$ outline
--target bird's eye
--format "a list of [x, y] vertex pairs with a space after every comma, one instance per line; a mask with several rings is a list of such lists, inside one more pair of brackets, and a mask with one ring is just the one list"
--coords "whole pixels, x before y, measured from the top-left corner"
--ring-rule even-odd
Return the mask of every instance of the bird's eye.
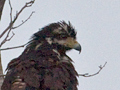
[[60, 39], [66, 39], [67, 37], [67, 35], [63, 34], [58, 34], [54, 35], [55, 38]]
[[65, 35], [60, 35], [60, 38], [64, 39], [68, 37]]

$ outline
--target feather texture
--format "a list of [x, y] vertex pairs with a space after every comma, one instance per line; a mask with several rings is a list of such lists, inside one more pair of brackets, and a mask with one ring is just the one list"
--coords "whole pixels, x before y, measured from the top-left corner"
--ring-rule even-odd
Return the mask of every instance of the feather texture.
[[[13, 90], [15, 89], [11, 89], [13, 86], [13, 84], [19, 75], [19, 78], [23, 81], [21, 82], [26, 84], [26, 86], [24, 89], [22, 88], [17, 87], [17, 89], [16, 90], [77, 90], [78, 81], [77, 80], [78, 73], [76, 71], [72, 63], [72, 60], [64, 53], [68, 50], [73, 49], [53, 41], [56, 39], [56, 40], [67, 39], [67, 37], [71, 37], [75, 39], [76, 39], [76, 33], [74, 29], [72, 27], [70, 23], [69, 24], [69, 25], [63, 21], [64, 22], [54, 23], [53, 23], [43, 28], [39, 31], [33, 35], [25, 50], [24, 51], [19, 57], [12, 60], [11, 61], [8, 65], [7, 69], [7, 73], [1, 89], [2, 90]], [[66, 38], [61, 37], [61, 39], [59, 39], [55, 36], [58, 35], [61, 33], [62, 36], [62, 34], [66, 35]], [[48, 41], [46, 40], [51, 40], [51, 45]], [[63, 28], [65, 27], [63, 26], [67, 26], [67, 28]], [[56, 33], [55, 31], [56, 29], [58, 30]], [[50, 38], [51, 39], [46, 39], [46, 38]], [[60, 33], [59, 33], [58, 31], [60, 31]]]

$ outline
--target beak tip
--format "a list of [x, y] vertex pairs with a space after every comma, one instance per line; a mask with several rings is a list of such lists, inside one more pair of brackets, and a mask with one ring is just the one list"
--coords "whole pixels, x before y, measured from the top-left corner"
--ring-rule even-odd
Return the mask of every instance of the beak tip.
[[75, 50], [79, 51], [80, 54], [81, 51], [81, 45], [80, 44], [76, 44], [74, 47]]

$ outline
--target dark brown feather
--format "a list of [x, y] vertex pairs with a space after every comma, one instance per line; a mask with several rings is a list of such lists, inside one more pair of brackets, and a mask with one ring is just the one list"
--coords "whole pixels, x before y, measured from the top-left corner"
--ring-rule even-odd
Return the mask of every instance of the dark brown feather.
[[[2, 86], [1, 90], [14, 90], [10, 88], [14, 87], [13, 86], [14, 81], [16, 80], [18, 76], [26, 85], [26, 89], [23, 90], [77, 90], [78, 80], [77, 82], [77, 77], [78, 75], [72, 63], [72, 60], [64, 53], [68, 50], [62, 46], [54, 43], [55, 44], [49, 44], [45, 39], [45, 37], [53, 37], [53, 35], [52, 30], [57, 28], [61, 26], [60, 25], [59, 23], [54, 23], [47, 26], [45, 27], [40, 31], [34, 34], [31, 41], [28, 44], [28, 45], [24, 51], [19, 57], [12, 60], [8, 65], [7, 70], [8, 70], [4, 81]], [[74, 30], [72, 30], [71, 38], [72, 37], [76, 38], [75, 34], [76, 35]], [[67, 61], [61, 58], [63, 57], [67, 57], [69, 60], [66, 62]], [[64, 21], [62, 25], [67, 25]], [[71, 32], [70, 29], [72, 27], [68, 27], [70, 33]], [[53, 49], [59, 52], [59, 53], [54, 52]], [[38, 48], [37, 46], [39, 44], [42, 43]], [[37, 47], [37, 49], [35, 48]]]

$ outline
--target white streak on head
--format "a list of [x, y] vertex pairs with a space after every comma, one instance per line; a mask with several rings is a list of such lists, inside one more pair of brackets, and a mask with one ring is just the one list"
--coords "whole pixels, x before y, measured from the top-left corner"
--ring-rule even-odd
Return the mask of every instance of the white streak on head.
[[51, 38], [46, 38], [47, 42], [50, 44], [52, 44], [52, 42]]
[[60, 27], [56, 29], [54, 29], [53, 33], [56, 33], [61, 34], [63, 32], [61, 30], [63, 29]]
[[68, 33], [68, 27], [69, 26], [65, 25], [63, 27], [66, 32]]
[[67, 32], [67, 25], [64, 25], [63, 27]]
[[64, 45], [66, 41], [64, 40], [62, 40], [54, 39], [54, 42], [60, 44], [60, 45]]
[[61, 23], [59, 24], [61, 28], [63, 28], [68, 34], [68, 25], [66, 24]]

